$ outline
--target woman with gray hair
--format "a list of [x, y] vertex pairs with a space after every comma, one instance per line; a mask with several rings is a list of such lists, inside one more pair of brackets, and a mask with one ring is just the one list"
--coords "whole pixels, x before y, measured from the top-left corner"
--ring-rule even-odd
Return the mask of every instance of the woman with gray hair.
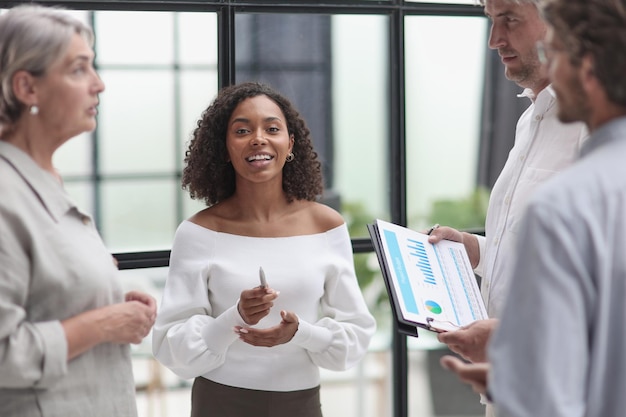
[[93, 66], [93, 35], [90, 28], [63, 11], [39, 6], [26, 5], [14, 8], [0, 16], [0, 383], [0, 416], [124, 417], [137, 415], [129, 343], [139, 343], [149, 332], [156, 316], [156, 302], [150, 295], [138, 292], [122, 293], [114, 260], [106, 249], [90, 217], [80, 211], [66, 193], [52, 161], [55, 151], [70, 138], [95, 128], [99, 93], [105, 88]]

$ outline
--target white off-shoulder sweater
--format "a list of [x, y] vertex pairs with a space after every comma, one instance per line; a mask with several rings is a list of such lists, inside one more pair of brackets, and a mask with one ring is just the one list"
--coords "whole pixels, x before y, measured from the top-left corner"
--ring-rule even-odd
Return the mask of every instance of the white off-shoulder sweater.
[[[153, 333], [153, 353], [158, 360], [182, 378], [204, 377], [218, 383], [243, 388], [276, 391], [290, 391], [312, 388], [319, 384], [319, 367], [335, 370], [344, 370], [353, 366], [361, 360], [375, 331], [376, 324], [365, 303], [356, 279], [349, 235], [345, 224], [320, 234], [272, 238], [249, 237], [213, 231], [185, 220], [177, 230], [172, 249], [169, 273]], [[246, 326], [236, 308], [241, 291], [259, 286], [259, 267], [263, 267], [269, 286], [280, 293], [269, 315], [255, 326], [261, 328], [279, 325], [281, 310], [293, 311], [299, 318], [299, 328], [291, 342], [269, 348], [252, 346], [239, 340], [233, 329], [235, 325]]]

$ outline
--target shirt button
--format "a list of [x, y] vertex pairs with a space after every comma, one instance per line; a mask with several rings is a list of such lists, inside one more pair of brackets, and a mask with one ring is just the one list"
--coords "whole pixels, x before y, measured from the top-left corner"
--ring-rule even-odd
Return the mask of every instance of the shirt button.
[[494, 245], [497, 245], [499, 243], [499, 239], [497, 236], [493, 241]]
[[504, 200], [505, 205], [509, 205], [510, 203], [510, 197], [508, 196], [506, 196]]
[[525, 155], [521, 155], [519, 158], [520, 161], [524, 161], [525, 159]]
[[84, 225], [89, 225], [90, 223], [90, 218], [87, 216], [82, 216], [82, 221]]
[[535, 118], [536, 121], [540, 121], [542, 118], [542, 116], [540, 115], [536, 115]]

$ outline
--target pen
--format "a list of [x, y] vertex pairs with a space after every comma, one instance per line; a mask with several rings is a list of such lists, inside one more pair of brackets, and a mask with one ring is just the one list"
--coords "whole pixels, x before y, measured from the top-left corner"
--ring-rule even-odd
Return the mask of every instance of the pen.
[[432, 226], [427, 233], [427, 235], [431, 235], [434, 230], [438, 228], [439, 228], [440, 225], [438, 224], [436, 224]]
[[267, 288], [267, 283], [266, 279], [265, 274], [262, 267], [260, 267], [259, 270], [260, 284], [261, 288]]

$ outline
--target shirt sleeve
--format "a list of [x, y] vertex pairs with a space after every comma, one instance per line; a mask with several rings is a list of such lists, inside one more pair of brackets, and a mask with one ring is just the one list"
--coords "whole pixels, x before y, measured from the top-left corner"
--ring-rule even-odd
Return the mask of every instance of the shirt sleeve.
[[67, 343], [64, 331], [59, 321], [39, 322], [28, 322], [28, 305], [31, 301], [29, 294], [29, 283], [31, 279], [31, 265], [28, 247], [28, 240], [34, 238], [28, 235], [26, 225], [16, 217], [14, 211], [9, 211], [0, 204], [0, 356], [0, 388], [26, 388], [30, 387], [45, 388], [55, 383], [67, 373]]
[[483, 261], [485, 257], [486, 245], [486, 240], [485, 236], [479, 235], [474, 235], [477, 239], [479, 247], [479, 262], [478, 264], [474, 270], [475, 274], [481, 277], [485, 276], [484, 275], [484, 263]]
[[235, 305], [216, 317], [212, 317], [212, 309], [207, 296], [208, 260], [197, 255], [207, 250], [197, 239], [184, 229], [179, 228], [173, 243], [170, 261], [170, 269], [153, 332], [152, 344], [153, 354], [160, 362], [182, 378], [189, 379], [206, 373], [224, 364], [228, 347], [239, 338], [233, 330], [234, 325], [246, 326], [240, 316]]
[[347, 229], [345, 225], [329, 234], [328, 271], [324, 294], [321, 301], [321, 317], [316, 323], [309, 323], [300, 321], [298, 330], [291, 342], [296, 344], [306, 349], [312, 361], [318, 366], [332, 370], [345, 370], [357, 364], [366, 353], [371, 339], [376, 329], [376, 322], [367, 307], [359, 287], [354, 268], [353, 254]]
[[[489, 383], [493, 399], [499, 410], [498, 416], [549, 416], [553, 417], [582, 416], [584, 412], [584, 402], [587, 380], [589, 337], [587, 324], [592, 320], [586, 311], [595, 297], [584, 259], [589, 252], [581, 246], [586, 241], [590, 241], [590, 236], [577, 235], [571, 230], [579, 226], [570, 219], [565, 221], [557, 209], [549, 210], [541, 206], [530, 206], [523, 224], [518, 247], [519, 253], [514, 274], [500, 324], [488, 351], [492, 367]], [[564, 345], [563, 335], [567, 335], [567, 346]]]

